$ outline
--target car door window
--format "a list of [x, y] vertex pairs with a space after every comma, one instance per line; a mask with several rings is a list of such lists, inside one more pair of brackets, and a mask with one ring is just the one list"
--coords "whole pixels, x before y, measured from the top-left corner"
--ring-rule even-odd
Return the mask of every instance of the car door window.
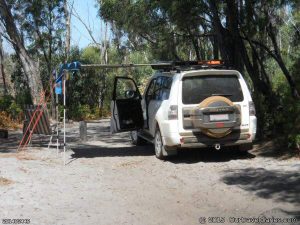
[[163, 79], [161, 87], [160, 100], [167, 100], [169, 97], [172, 81], [172, 78], [170, 77], [163, 77]]
[[135, 84], [133, 80], [129, 78], [118, 78], [118, 83], [117, 81], [114, 95], [115, 93], [114, 99], [118, 100], [123, 99], [138, 98], [139, 96], [139, 94]]
[[146, 93], [146, 99], [148, 103], [151, 100], [158, 100], [160, 101], [167, 100], [169, 97], [172, 81], [172, 78], [170, 77], [164, 77], [162, 76], [152, 80]]
[[150, 84], [146, 92], [146, 101], [148, 102], [154, 98], [154, 92], [156, 83], [156, 79], [153, 79]]
[[162, 89], [163, 77], [158, 77], [154, 87], [153, 95], [151, 96], [153, 96], [152, 99], [155, 100], [161, 100], [161, 91]]

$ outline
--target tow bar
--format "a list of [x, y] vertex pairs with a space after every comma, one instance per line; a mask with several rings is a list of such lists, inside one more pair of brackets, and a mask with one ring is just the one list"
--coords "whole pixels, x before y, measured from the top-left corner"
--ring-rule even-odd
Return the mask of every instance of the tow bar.
[[217, 144], [214, 145], [214, 147], [216, 150], [220, 150], [221, 149], [221, 145], [217, 143]]

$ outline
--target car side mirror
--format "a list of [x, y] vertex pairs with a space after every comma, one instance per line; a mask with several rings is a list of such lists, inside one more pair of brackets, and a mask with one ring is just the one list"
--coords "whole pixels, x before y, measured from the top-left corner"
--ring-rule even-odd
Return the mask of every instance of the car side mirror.
[[125, 97], [128, 99], [134, 98], [136, 96], [136, 92], [132, 90], [129, 90], [125, 91]]

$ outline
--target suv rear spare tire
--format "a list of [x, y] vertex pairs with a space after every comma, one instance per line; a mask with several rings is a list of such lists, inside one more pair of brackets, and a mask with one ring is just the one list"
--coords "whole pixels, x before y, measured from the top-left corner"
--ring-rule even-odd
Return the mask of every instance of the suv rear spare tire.
[[221, 138], [226, 136], [231, 133], [234, 127], [240, 126], [241, 122], [241, 111], [239, 105], [235, 105], [229, 99], [222, 96], [213, 96], [205, 99], [199, 104], [199, 106], [194, 109], [191, 117], [193, 125], [201, 130], [205, 134], [210, 137], [217, 138]]

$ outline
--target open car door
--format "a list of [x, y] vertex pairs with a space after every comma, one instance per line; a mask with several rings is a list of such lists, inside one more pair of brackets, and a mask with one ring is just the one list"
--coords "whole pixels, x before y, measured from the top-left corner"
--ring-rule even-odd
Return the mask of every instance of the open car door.
[[143, 117], [141, 103], [141, 95], [134, 80], [130, 78], [126, 77], [115, 77], [113, 95], [111, 105], [111, 132], [114, 133], [135, 130], [143, 128]]

